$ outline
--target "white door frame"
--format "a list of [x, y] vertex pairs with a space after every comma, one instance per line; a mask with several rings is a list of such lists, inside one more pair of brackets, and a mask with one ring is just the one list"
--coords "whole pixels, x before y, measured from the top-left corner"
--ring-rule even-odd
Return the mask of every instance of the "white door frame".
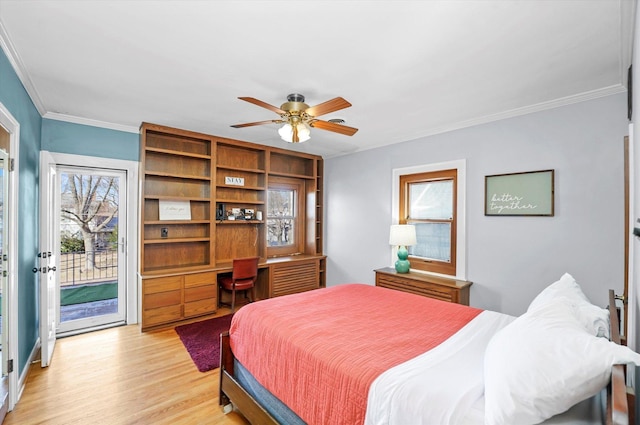
[[138, 323], [138, 310], [139, 300], [137, 285], [138, 243], [138, 204], [138, 162], [134, 161], [60, 153], [49, 152], [56, 164], [66, 166], [79, 166], [93, 168], [118, 169], [126, 171], [127, 175], [126, 193], [127, 205], [127, 228], [124, 246], [126, 260], [126, 324], [133, 324]]
[[59, 208], [56, 204], [55, 190], [56, 180], [56, 167], [50, 154], [46, 151], [41, 151], [40, 156], [39, 194], [40, 210], [39, 223], [39, 251], [36, 271], [39, 281], [40, 317], [39, 315], [40, 330], [41, 367], [49, 366], [55, 349], [56, 337], [56, 307], [58, 303], [59, 295], [57, 291], [57, 281], [56, 262], [57, 256], [54, 247], [59, 245], [55, 229], [48, 225], [50, 212]]
[[[9, 333], [8, 342], [7, 358], [14, 361], [14, 370], [9, 375], [9, 387], [8, 410], [12, 410], [17, 402], [20, 392], [17, 388], [25, 388], [27, 367], [25, 367], [24, 374], [19, 377], [18, 330], [18, 304], [17, 300], [18, 266], [18, 224], [19, 182], [19, 150], [20, 126], [18, 122], [0, 102], [0, 123], [10, 134], [10, 159], [13, 163], [13, 171], [10, 171], [9, 192], [9, 220], [7, 228], [7, 236], [9, 240], [9, 260], [7, 265], [9, 274], [8, 279], [7, 295], [8, 300], [7, 325], [2, 324]], [[20, 377], [20, 385], [18, 380]]]

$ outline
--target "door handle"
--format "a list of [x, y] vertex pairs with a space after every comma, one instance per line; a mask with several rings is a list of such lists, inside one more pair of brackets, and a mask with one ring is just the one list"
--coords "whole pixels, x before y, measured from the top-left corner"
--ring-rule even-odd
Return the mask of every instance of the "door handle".
[[46, 273], [50, 271], [56, 271], [56, 267], [44, 267], [44, 266], [40, 268], [35, 268], [35, 266], [32, 270], [33, 273], [37, 273], [39, 272]]

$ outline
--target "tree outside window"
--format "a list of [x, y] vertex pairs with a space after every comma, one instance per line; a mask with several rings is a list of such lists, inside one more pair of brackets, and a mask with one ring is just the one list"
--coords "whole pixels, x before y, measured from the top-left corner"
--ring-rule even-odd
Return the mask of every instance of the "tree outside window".
[[269, 191], [268, 197], [267, 224], [268, 233], [267, 238], [268, 246], [285, 246], [290, 245], [294, 242], [295, 222], [295, 216], [294, 205], [295, 191], [287, 189], [275, 189]]
[[298, 254], [304, 252], [305, 192], [305, 183], [299, 179], [284, 177], [274, 177], [269, 180], [269, 187], [267, 193], [267, 210], [266, 214], [267, 236], [267, 256], [273, 256]]

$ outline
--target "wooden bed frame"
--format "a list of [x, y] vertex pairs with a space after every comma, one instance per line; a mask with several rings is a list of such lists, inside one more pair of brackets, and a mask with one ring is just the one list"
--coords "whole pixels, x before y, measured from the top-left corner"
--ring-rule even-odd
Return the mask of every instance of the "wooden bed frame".
[[[224, 407], [232, 404], [251, 424], [280, 425], [238, 382], [234, 376], [234, 356], [231, 349], [229, 332], [224, 332], [221, 336], [221, 363], [219, 393], [219, 404]], [[611, 382], [607, 388], [607, 410], [606, 425], [628, 425], [634, 423], [634, 396], [628, 393], [625, 381], [625, 365], [613, 365]], [[609, 290], [609, 304], [608, 309], [610, 314], [611, 330], [611, 340], [620, 345], [620, 332], [618, 311], [615, 305], [615, 296], [613, 290]]]

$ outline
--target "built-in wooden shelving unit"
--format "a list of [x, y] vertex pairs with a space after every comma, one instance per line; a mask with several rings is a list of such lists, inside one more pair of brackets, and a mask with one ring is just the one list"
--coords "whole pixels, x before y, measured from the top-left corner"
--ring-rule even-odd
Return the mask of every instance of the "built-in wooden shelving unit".
[[[214, 313], [217, 307], [217, 274], [229, 273], [233, 258], [256, 256], [262, 258], [258, 292], [264, 298], [325, 286], [325, 262], [322, 243], [323, 195], [322, 158], [316, 156], [147, 123], [143, 123], [141, 130], [141, 196], [140, 278], [142, 289], [142, 326], [143, 330], [168, 325]], [[305, 181], [307, 204], [304, 252], [294, 258], [268, 258], [266, 243], [266, 202], [270, 177], [288, 177]], [[229, 215], [238, 210], [254, 213], [243, 219], [230, 220]], [[161, 217], [159, 212], [174, 208], [182, 210], [178, 217]], [[283, 279], [288, 272], [292, 277]]]

